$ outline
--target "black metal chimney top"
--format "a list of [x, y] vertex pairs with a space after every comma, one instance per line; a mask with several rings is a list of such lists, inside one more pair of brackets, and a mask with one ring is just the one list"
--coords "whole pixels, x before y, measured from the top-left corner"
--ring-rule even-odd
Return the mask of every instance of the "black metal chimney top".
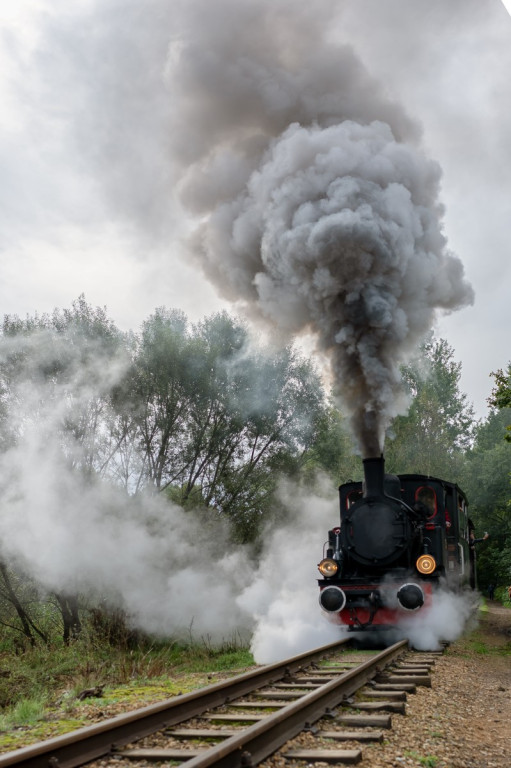
[[363, 460], [364, 474], [364, 487], [363, 497], [366, 498], [384, 495], [385, 461], [382, 453], [381, 457], [371, 458], [367, 458]]

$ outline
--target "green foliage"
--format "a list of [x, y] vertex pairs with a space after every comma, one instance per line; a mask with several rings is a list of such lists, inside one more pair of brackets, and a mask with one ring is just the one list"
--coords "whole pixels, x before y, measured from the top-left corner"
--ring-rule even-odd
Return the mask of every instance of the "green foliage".
[[[291, 479], [297, 489], [313, 483], [319, 471], [337, 482], [361, 478], [362, 464], [354, 454], [344, 414], [326, 397], [315, 367], [292, 347], [278, 350], [254, 344], [246, 325], [223, 311], [192, 325], [181, 311], [159, 308], [143, 324], [139, 334], [122, 334], [102, 309], [89, 306], [82, 295], [70, 309], [24, 319], [8, 315], [2, 325], [0, 368], [0, 453], [22, 444], [25, 433], [37, 434], [42, 452], [50, 445], [55, 454], [55, 474], [76, 488], [107, 480], [134, 496], [144, 490], [157, 493], [186, 509], [200, 510], [204, 528], [229, 524], [233, 542], [256, 543], [268, 519], [286, 515], [274, 492], [282, 476]], [[431, 474], [459, 482], [470, 498], [472, 515], [478, 528], [490, 531], [490, 539], [479, 549], [480, 585], [511, 583], [511, 527], [509, 497], [510, 444], [502, 439], [509, 423], [509, 373], [497, 372], [492, 402], [496, 410], [474, 430], [473, 412], [459, 386], [461, 368], [446, 341], [431, 339], [423, 346], [417, 360], [402, 370], [410, 398], [409, 414], [396, 418], [386, 445], [387, 472]], [[80, 619], [72, 589], [57, 595], [41, 595], [37, 585], [14, 569], [0, 564], [0, 620], [4, 640], [13, 652], [33, 646], [53, 648], [67, 622], [67, 639], [74, 648], [73, 633], [79, 634]], [[138, 647], [141, 638], [124, 624], [122, 617], [95, 597], [85, 613], [88, 640], [123, 653]], [[8, 493], [16, 495], [16, 478], [8, 477]], [[26, 699], [34, 698], [32, 690], [20, 684]], [[84, 668], [83, 681], [95, 677]]]
[[30, 430], [38, 431], [42, 442], [60, 450], [63, 466], [71, 465], [84, 474], [96, 473], [103, 474], [112, 459], [116, 436], [112, 427], [113, 414], [110, 403], [115, 383], [128, 361], [128, 340], [107, 316], [105, 309], [91, 307], [82, 295], [72, 305], [71, 309], [55, 310], [52, 315], [28, 317], [23, 320], [16, 316], [5, 316], [2, 326], [2, 354], [0, 362], [0, 391], [2, 395], [4, 429], [0, 443], [6, 448], [20, 442]]
[[425, 766], [425, 768], [435, 768], [439, 763], [439, 758], [431, 755], [422, 756], [415, 751], [404, 751], [404, 756], [413, 758], [417, 760], [421, 766]]
[[509, 364], [507, 371], [504, 373], [501, 369], [491, 374], [495, 380], [495, 385], [490, 400], [490, 404], [498, 409], [507, 408], [511, 408], [511, 364]]
[[362, 464], [359, 457], [353, 453], [353, 440], [349, 433], [345, 419], [332, 400], [324, 410], [318, 422], [317, 429], [314, 441], [306, 455], [301, 474], [313, 484], [318, 470], [327, 474], [335, 484], [352, 479], [360, 479], [362, 474]]
[[473, 446], [466, 454], [466, 463], [460, 483], [468, 495], [470, 502], [470, 514], [478, 531], [487, 530], [490, 535], [488, 541], [479, 546], [477, 553], [479, 582], [482, 589], [486, 589], [491, 582], [495, 585], [511, 584], [511, 514], [509, 469], [511, 465], [511, 445], [503, 439], [510, 416], [510, 409], [503, 409], [499, 411], [492, 411], [486, 421], [478, 425]]
[[279, 475], [296, 473], [314, 440], [324, 409], [324, 396], [320, 380], [311, 363], [291, 348], [276, 351], [255, 346], [245, 325], [222, 312], [191, 326], [183, 312], [161, 308], [143, 323], [140, 335], [120, 334], [103, 309], [90, 307], [82, 296], [67, 310], [21, 319], [8, 315], [2, 324], [4, 354], [0, 362], [0, 423], [5, 450], [23, 439], [30, 429], [39, 434], [42, 445], [50, 444], [66, 478], [70, 467], [90, 479], [101, 477], [121, 485], [132, 495], [145, 488], [168, 492], [169, 498], [184, 507], [210, 508], [231, 522], [236, 540], [247, 542], [255, 539], [271, 509], [271, 500]]
[[472, 514], [478, 525], [487, 529], [490, 533], [489, 546], [478, 554], [478, 569], [481, 586], [486, 588], [491, 582], [495, 585], [511, 585], [511, 501], [510, 485], [511, 449], [511, 363], [505, 373], [501, 370], [491, 374], [495, 380], [495, 386], [488, 402], [494, 408], [486, 421], [477, 428], [475, 445], [468, 455], [465, 482], [469, 490], [472, 503]]
[[[511, 608], [511, 601], [509, 597], [507, 586], [500, 586], [495, 590], [495, 594], [494, 599], [506, 607]], [[511, 584], [511, 578], [508, 583]]]
[[128, 432], [141, 447], [143, 460], [137, 465], [141, 473], [135, 480], [136, 487], [151, 485], [185, 508], [192, 506], [214, 509], [230, 520], [236, 540], [245, 542], [255, 539], [271, 506], [271, 499], [279, 473], [292, 473], [314, 439], [324, 406], [320, 381], [311, 364], [291, 348], [273, 351], [253, 346], [245, 326], [223, 312], [190, 327], [183, 314], [159, 309], [144, 325], [136, 347], [131, 371], [118, 395], [118, 404], [129, 420]]
[[0, 730], [7, 730], [11, 727], [16, 727], [33, 724], [39, 720], [43, 719], [47, 702], [45, 698], [38, 697], [31, 699], [23, 698], [18, 701], [7, 713], [0, 716]]
[[[501, 369], [491, 374], [495, 380], [495, 386], [488, 401], [490, 405], [498, 409], [511, 409], [511, 362], [506, 372]], [[506, 441], [511, 442], [511, 424], [508, 423], [504, 437]]]
[[416, 473], [435, 475], [456, 482], [462, 470], [464, 453], [471, 444], [474, 418], [472, 406], [467, 403], [467, 396], [459, 391], [461, 365], [453, 360], [453, 351], [444, 339], [432, 339], [421, 346], [421, 356], [413, 363], [404, 367], [402, 373], [411, 401], [407, 415], [397, 417], [392, 424], [392, 439], [386, 439], [386, 462], [387, 472]]

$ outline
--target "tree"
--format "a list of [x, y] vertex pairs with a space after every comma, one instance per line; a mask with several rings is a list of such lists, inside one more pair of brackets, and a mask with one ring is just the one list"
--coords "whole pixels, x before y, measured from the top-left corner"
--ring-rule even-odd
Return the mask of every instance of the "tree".
[[30, 605], [37, 601], [37, 593], [34, 585], [27, 577], [9, 569], [4, 563], [0, 561], [0, 624], [7, 626], [22, 634], [33, 647], [36, 643], [36, 636], [46, 643], [48, 639], [46, 634], [36, 623], [30, 612]]
[[[69, 487], [73, 486], [73, 477], [80, 479], [104, 475], [116, 452], [116, 437], [111, 428], [115, 415], [111, 407], [112, 393], [125, 364], [124, 339], [103, 309], [90, 307], [82, 295], [65, 311], [56, 310], [50, 315], [28, 317], [23, 320], [16, 316], [5, 316], [2, 328], [0, 371], [0, 386], [4, 432], [2, 441], [4, 452], [21, 445], [20, 454], [32, 455], [35, 461], [43, 455], [52, 457], [52, 474], [56, 483], [62, 478], [70, 478]], [[66, 641], [81, 630], [77, 599], [70, 587], [58, 596]], [[28, 482], [28, 470], [18, 482], [10, 473], [2, 478], [5, 494], [21, 492], [14, 484]], [[6, 591], [14, 599], [15, 591], [6, 571], [1, 571]], [[13, 602], [21, 619], [20, 607]]]
[[228, 361], [220, 361], [212, 385], [211, 410], [198, 421], [206, 429], [201, 429], [202, 443], [193, 443], [194, 454], [203, 462], [208, 457], [216, 456], [212, 461], [206, 460], [201, 480], [204, 496], [208, 504], [218, 505], [236, 525], [237, 531], [244, 531], [242, 539], [250, 529], [252, 537], [268, 510], [273, 493], [280, 475], [295, 473], [314, 440], [324, 406], [324, 396], [319, 378], [311, 365], [290, 347], [277, 352], [247, 349]]
[[460, 483], [468, 495], [470, 506], [470, 515], [478, 530], [488, 530], [491, 538], [478, 550], [478, 564], [479, 580], [482, 585], [511, 583], [511, 511], [509, 473], [511, 462], [511, 445], [503, 439], [511, 414], [511, 408], [503, 408], [498, 411], [492, 411], [487, 419], [476, 428], [474, 446], [468, 451], [466, 464]]
[[[62, 449], [71, 463], [77, 465], [85, 472], [104, 472], [112, 453], [111, 435], [105, 425], [112, 391], [122, 370], [125, 343], [123, 336], [107, 316], [105, 308], [92, 308], [81, 295], [72, 305], [72, 309], [56, 310], [50, 315], [27, 317], [24, 321], [16, 316], [5, 316], [2, 329], [4, 354], [0, 368], [0, 386], [4, 393], [4, 402], [12, 414], [18, 404], [20, 411], [29, 411], [33, 420], [50, 420], [54, 433], [58, 433]], [[7, 419], [13, 431], [11, 441], [16, 439], [15, 432], [27, 427], [27, 421], [18, 413], [16, 418]]]
[[[488, 401], [490, 405], [498, 409], [502, 409], [511, 408], [511, 362], [505, 374], [501, 368], [496, 372], [491, 374], [495, 380], [495, 385], [491, 396]], [[506, 441], [511, 442], [511, 424], [508, 424], [506, 433], [504, 437]]]
[[313, 482], [317, 471], [326, 473], [332, 480], [336, 484], [362, 478], [362, 463], [359, 456], [354, 453], [354, 444], [344, 417], [331, 398], [324, 410], [319, 421], [314, 441], [307, 454], [304, 468], [307, 475]]
[[63, 639], [65, 644], [69, 644], [71, 639], [76, 639], [80, 634], [82, 630], [82, 624], [80, 619], [78, 598], [75, 594], [69, 595], [61, 593], [54, 593], [59, 606], [63, 623]]
[[319, 378], [310, 364], [290, 348], [276, 352], [254, 347], [246, 327], [225, 313], [219, 313], [190, 327], [183, 314], [160, 309], [144, 324], [130, 380], [127, 384], [129, 409], [132, 413], [139, 442], [144, 454], [144, 469], [148, 483], [158, 492], [165, 491], [179, 504], [213, 509], [230, 519], [242, 540], [253, 538], [268, 507], [279, 471], [288, 470], [311, 443], [323, 405], [323, 394]]
[[[113, 483], [122, 486], [127, 496], [147, 492], [167, 496], [185, 508], [200, 510], [205, 525], [229, 527], [236, 541], [249, 542], [256, 540], [264, 520], [275, 513], [274, 492], [282, 474], [296, 476], [307, 459], [325, 417], [324, 391], [315, 368], [292, 347], [277, 350], [254, 344], [245, 325], [223, 312], [192, 325], [180, 311], [160, 308], [144, 322], [139, 334], [122, 334], [109, 319], [104, 309], [90, 307], [82, 296], [67, 310], [21, 319], [12, 315], [4, 318], [0, 360], [0, 420], [4, 418], [0, 460], [0, 490], [9, 507], [10, 540], [3, 549], [9, 567], [15, 559], [31, 573], [36, 572], [60, 613], [65, 643], [80, 633], [81, 624], [77, 591], [80, 579], [73, 580], [72, 568], [54, 569], [46, 563], [39, 568], [34, 548], [23, 548], [29, 537], [15, 539], [18, 509], [38, 514], [42, 524], [53, 517], [78, 527], [77, 516], [66, 517], [67, 510], [79, 510], [79, 523], [87, 524], [89, 491], [93, 506], [98, 493]], [[3, 575], [5, 603], [28, 638], [36, 635], [23, 601], [14, 602], [20, 591], [6, 569]], [[112, 504], [111, 515], [122, 518], [124, 505]]]
[[407, 415], [397, 417], [392, 424], [392, 439], [387, 439], [386, 445], [387, 471], [436, 475], [448, 480], [456, 481], [462, 470], [464, 453], [471, 444], [474, 425], [473, 407], [468, 403], [466, 394], [460, 392], [459, 385], [462, 364], [453, 361], [453, 351], [444, 339], [436, 340], [432, 338], [422, 345], [420, 358], [402, 369], [404, 384], [410, 396], [410, 407]]
[[188, 336], [188, 326], [185, 314], [160, 308], [143, 324], [140, 338], [136, 342], [133, 365], [116, 396], [119, 413], [128, 416], [132, 423], [134, 436], [142, 452], [143, 460], [140, 465], [136, 488], [149, 482], [159, 492], [178, 479], [184, 440], [186, 439], [186, 418], [195, 384], [193, 354]]

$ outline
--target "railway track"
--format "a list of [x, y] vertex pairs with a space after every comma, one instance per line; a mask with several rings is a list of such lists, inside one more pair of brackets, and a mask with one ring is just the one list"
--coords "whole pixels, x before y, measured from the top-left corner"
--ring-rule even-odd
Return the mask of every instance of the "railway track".
[[[102, 757], [102, 766], [111, 756], [112, 765], [177, 762], [189, 768], [250, 768], [260, 763], [304, 730], [314, 733], [314, 724], [321, 720], [321, 728], [316, 731], [317, 746], [303, 750], [289, 750], [284, 756], [290, 759], [354, 764], [361, 759], [361, 748], [341, 749], [331, 745], [347, 740], [361, 742], [383, 740], [382, 729], [390, 727], [390, 712], [404, 712], [406, 693], [414, 690], [416, 685], [431, 685], [428, 672], [434, 657], [408, 653], [407, 642], [402, 641], [382, 651], [367, 655], [347, 653], [351, 642], [347, 639], [238, 676], [227, 681], [116, 717], [69, 734], [26, 747], [0, 756], [0, 767], [21, 766], [28, 768], [73, 768]], [[362, 689], [365, 695], [355, 701], [352, 697]]]

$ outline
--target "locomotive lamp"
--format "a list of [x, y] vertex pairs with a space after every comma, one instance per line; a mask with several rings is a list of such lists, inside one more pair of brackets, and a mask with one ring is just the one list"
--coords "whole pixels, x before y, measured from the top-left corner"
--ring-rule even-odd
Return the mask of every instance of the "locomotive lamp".
[[329, 558], [324, 558], [318, 565], [318, 569], [323, 576], [327, 578], [334, 576], [337, 572], [339, 567], [337, 563], [333, 559]]
[[342, 589], [336, 586], [329, 586], [321, 590], [319, 597], [319, 601], [322, 608], [327, 612], [332, 613], [341, 611], [346, 604], [346, 595]]
[[423, 591], [419, 585], [413, 583], [409, 583], [401, 586], [397, 593], [397, 597], [403, 609], [410, 611], [415, 611], [424, 605], [425, 600]]
[[423, 554], [417, 559], [416, 563], [416, 567], [419, 572], [424, 575], [428, 575], [433, 573], [436, 568], [436, 562], [433, 556], [427, 554]]

